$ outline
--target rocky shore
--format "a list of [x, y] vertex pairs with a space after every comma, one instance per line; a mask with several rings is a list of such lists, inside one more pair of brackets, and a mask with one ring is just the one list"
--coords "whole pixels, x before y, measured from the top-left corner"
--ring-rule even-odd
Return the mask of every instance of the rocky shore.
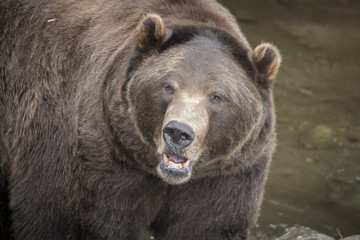
[[[335, 240], [335, 238], [329, 236], [318, 232], [314, 230], [307, 227], [301, 226], [293, 226], [295, 227], [288, 228], [286, 229], [286, 233], [283, 235], [275, 239], [276, 240]], [[360, 240], [360, 235], [351, 235], [353, 236], [342, 237], [338, 240]]]
[[[279, 237], [274, 237], [268, 238], [263, 236], [261, 237], [250, 236], [248, 240], [360, 240], [360, 235], [345, 236], [341, 236], [339, 232], [340, 238], [335, 238], [319, 232], [308, 227], [300, 226], [292, 226], [294, 227], [286, 228], [285, 231], [287, 232]], [[146, 230], [143, 234], [142, 238], [140, 239], [145, 240], [155, 240], [155, 238], [149, 230]]]

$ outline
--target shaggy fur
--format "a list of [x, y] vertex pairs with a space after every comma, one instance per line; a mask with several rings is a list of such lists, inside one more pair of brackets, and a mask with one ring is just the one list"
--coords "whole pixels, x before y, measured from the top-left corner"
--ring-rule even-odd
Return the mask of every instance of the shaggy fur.
[[[139, 239], [141, 231], [147, 227], [152, 229], [157, 239], [246, 239], [250, 228], [256, 220], [262, 199], [264, 184], [275, 143], [275, 124], [271, 84], [280, 64], [280, 56], [277, 49], [270, 44], [262, 44], [253, 52], [230, 13], [212, 0], [136, 0], [132, 1], [114, 0], [99, 1], [49, 0], [1, 0], [0, 5], [0, 228], [2, 237], [8, 238], [11, 231], [13, 239]], [[184, 149], [168, 145], [163, 138], [163, 130], [167, 123], [174, 120], [186, 123], [196, 134], [191, 144]], [[164, 155], [189, 161], [186, 175], [175, 169], [164, 171]]]

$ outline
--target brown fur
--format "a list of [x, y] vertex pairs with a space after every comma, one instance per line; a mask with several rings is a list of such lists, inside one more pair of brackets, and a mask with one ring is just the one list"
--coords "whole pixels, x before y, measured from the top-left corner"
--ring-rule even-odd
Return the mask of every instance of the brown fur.
[[[138, 239], [141, 231], [150, 226], [158, 239], [246, 239], [249, 229], [256, 220], [260, 206], [268, 167], [275, 144], [275, 122], [271, 84], [280, 64], [280, 56], [276, 48], [268, 44], [262, 44], [253, 52], [230, 13], [212, 0], [190, 0], [176, 1], [168, 0], [104, 1], [40, 0], [36, 1], [1, 0], [0, 7], [0, 192], [5, 194], [0, 203], [9, 206], [1, 209], [0, 232], [7, 237], [9, 233], [8, 224], [2, 227], [10, 213], [12, 234], [15, 239]], [[173, 119], [187, 123], [197, 133], [190, 146], [180, 150], [169, 147], [163, 140], [163, 127]], [[170, 150], [192, 161], [191, 172], [186, 177], [162, 174], [159, 169], [162, 153]]]
[[145, 50], [146, 49], [150, 48], [155, 45], [156, 45], [157, 42], [162, 42], [165, 36], [165, 27], [163, 22], [160, 16], [155, 14], [147, 14], [141, 21], [141, 22], [138, 27], [138, 41], [139, 47]]
[[253, 55], [254, 61], [258, 68], [263, 74], [265, 78], [265, 80], [270, 80], [274, 79], [277, 74], [281, 61], [281, 57], [277, 48], [271, 44], [267, 43], [263, 43], [258, 46], [254, 49], [254, 53]]

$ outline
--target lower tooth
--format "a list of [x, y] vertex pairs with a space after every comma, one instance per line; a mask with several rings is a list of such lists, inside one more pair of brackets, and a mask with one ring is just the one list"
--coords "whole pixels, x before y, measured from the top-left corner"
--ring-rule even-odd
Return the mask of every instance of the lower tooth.
[[169, 163], [169, 161], [165, 153], [163, 155], [164, 162], [167, 164]]
[[175, 168], [181, 168], [182, 166], [183, 165], [175, 163], [171, 161], [170, 160], [170, 165]]
[[188, 159], [186, 162], [182, 164], [182, 166], [183, 168], [188, 166], [190, 161]]

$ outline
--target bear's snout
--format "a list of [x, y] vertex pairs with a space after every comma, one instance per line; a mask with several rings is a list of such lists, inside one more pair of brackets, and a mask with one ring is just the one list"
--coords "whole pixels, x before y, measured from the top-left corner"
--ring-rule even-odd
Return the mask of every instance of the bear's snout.
[[191, 127], [187, 124], [183, 123], [173, 120], [168, 123], [164, 126], [163, 133], [163, 137], [166, 143], [167, 144], [172, 147], [179, 150], [182, 150], [189, 146], [195, 137], [195, 133]]
[[192, 153], [197, 149], [194, 139], [196, 135], [194, 129], [188, 124], [181, 121], [174, 120], [173, 118], [169, 121], [164, 121], [165, 124], [162, 131], [164, 141], [162, 141], [159, 147], [157, 152], [161, 154], [160, 162], [157, 167], [157, 171], [161, 178], [166, 182], [170, 184], [179, 184], [183, 183], [187, 181], [191, 178], [191, 174], [193, 162], [197, 160], [197, 155]]

